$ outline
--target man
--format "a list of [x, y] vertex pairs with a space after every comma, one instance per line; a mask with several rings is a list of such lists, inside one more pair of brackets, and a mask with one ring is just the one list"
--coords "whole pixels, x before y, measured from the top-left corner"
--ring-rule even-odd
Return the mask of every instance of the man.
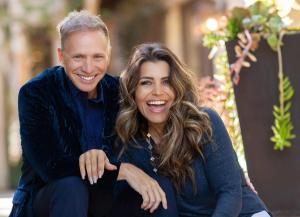
[[111, 203], [112, 189], [116, 180], [126, 180], [130, 186], [140, 194], [143, 199], [142, 208], [151, 212], [157, 208], [160, 203], [166, 208], [166, 198], [164, 192], [156, 182], [142, 171], [130, 164], [117, 162], [111, 145], [116, 115], [118, 111], [118, 79], [106, 74], [110, 58], [110, 41], [107, 27], [98, 16], [94, 16], [85, 11], [70, 13], [58, 26], [61, 42], [61, 48], [58, 48], [58, 56], [62, 65], [47, 69], [24, 85], [19, 91], [19, 115], [21, 140], [23, 155], [22, 175], [19, 186], [14, 195], [13, 201], [14, 205], [10, 216], [44, 216], [59, 217], [70, 216], [74, 217], [97, 216], [108, 216]]

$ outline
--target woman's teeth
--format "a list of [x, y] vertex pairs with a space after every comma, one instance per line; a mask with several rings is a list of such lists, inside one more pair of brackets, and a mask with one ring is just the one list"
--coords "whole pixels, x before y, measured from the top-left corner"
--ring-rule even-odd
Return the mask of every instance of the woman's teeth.
[[150, 101], [146, 103], [149, 105], [165, 105], [166, 103], [166, 101], [160, 100], [156, 101]]

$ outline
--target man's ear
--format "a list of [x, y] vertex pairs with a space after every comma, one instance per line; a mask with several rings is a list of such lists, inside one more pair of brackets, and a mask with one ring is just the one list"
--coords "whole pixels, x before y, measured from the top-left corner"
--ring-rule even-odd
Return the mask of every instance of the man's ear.
[[61, 48], [57, 48], [57, 53], [58, 59], [61, 65], [62, 64], [63, 66], [64, 60], [63, 62], [64, 57], [63, 56], [63, 52]]
[[110, 64], [111, 56], [111, 45], [109, 45], [107, 55], [107, 61], [108, 65], [107, 63], [108, 66]]

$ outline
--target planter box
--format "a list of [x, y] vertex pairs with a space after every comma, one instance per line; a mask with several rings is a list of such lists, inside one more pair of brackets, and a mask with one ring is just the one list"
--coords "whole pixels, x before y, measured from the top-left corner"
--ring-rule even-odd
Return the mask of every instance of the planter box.
[[[239, 85], [234, 87], [235, 96], [240, 123], [249, 175], [260, 196], [272, 212], [277, 216], [300, 216], [300, 34], [293, 34], [284, 36], [282, 49], [284, 73], [288, 76], [295, 91], [291, 113], [294, 126], [294, 133], [296, 137], [292, 142], [292, 147], [283, 151], [275, 151], [273, 148], [274, 144], [269, 140], [272, 135], [271, 127], [274, 120], [272, 113], [273, 105], [278, 103], [278, 68], [277, 53], [270, 49], [266, 41], [262, 41], [257, 51], [255, 52], [258, 62], [252, 63], [250, 68], [242, 68], [240, 75], [240, 80]], [[236, 61], [234, 50], [234, 46], [236, 42], [233, 41], [226, 44], [230, 64]]]

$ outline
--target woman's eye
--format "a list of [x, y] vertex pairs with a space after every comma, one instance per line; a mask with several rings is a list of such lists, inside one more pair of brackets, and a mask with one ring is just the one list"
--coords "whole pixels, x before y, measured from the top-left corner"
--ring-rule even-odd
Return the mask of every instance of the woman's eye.
[[145, 81], [140, 81], [140, 84], [143, 85], [150, 85], [151, 83], [151, 81], [143, 80]]
[[163, 79], [163, 84], [168, 85], [170, 85], [170, 80], [168, 79], [164, 80]]

